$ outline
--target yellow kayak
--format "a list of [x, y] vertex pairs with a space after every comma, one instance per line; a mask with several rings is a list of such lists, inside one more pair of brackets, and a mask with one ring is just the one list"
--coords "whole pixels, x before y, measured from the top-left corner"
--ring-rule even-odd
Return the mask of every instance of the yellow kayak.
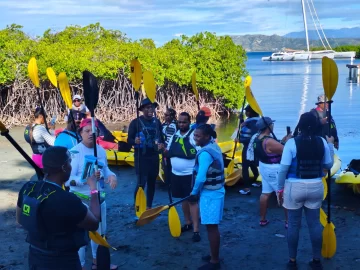
[[112, 134], [116, 139], [118, 141], [128, 142], [127, 141], [128, 133], [127, 133], [120, 131], [113, 131]]
[[108, 163], [109, 165], [118, 166], [122, 166], [127, 165], [129, 164], [125, 161], [128, 156], [129, 156], [130, 152], [121, 152], [114, 150], [106, 150], [106, 154]]

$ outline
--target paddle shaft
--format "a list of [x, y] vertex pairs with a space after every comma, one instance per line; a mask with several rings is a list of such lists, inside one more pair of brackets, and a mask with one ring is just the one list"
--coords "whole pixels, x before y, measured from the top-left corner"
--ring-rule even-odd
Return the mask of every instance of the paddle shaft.
[[38, 179], [42, 179], [44, 175], [43, 171], [38, 167], [35, 163], [27, 154], [18, 144], [12, 137], [9, 133], [9, 130], [4, 131], [6, 132], [1, 132], [1, 135], [6, 137], [9, 141], [18, 151], [35, 170], [38, 177]]
[[70, 108], [69, 109], [70, 113], [70, 117], [74, 128], [76, 137], [77, 143], [80, 143], [80, 141], [77, 130], [76, 123]]
[[183, 202], [184, 201], [188, 200], [192, 195], [190, 195], [186, 197], [182, 199], [181, 199], [178, 201], [172, 203], [168, 205], [169, 207], [169, 208], [174, 206], [178, 204]]
[[234, 159], [235, 154], [237, 146], [237, 139], [238, 139], [240, 134], [241, 120], [243, 116], [243, 113], [246, 100], [246, 96], [244, 96], [242, 107], [242, 109], [240, 115], [240, 119], [239, 121], [237, 134], [235, 140], [234, 138], [235, 146], [233, 152], [232, 159]]
[[197, 100], [197, 104], [199, 112], [200, 110], [200, 104], [198, 98]]
[[[328, 174], [327, 182], [328, 188], [328, 211], [327, 222], [330, 223], [331, 221], [331, 206], [330, 208], [331, 202], [331, 169], [329, 169]], [[329, 118], [329, 124], [328, 122], [329, 128], [329, 136], [331, 136], [331, 118], [332, 120], [331, 111], [331, 105], [332, 101], [331, 100], [328, 102]]]
[[[140, 146], [141, 142], [140, 129], [140, 124], [139, 107], [139, 92], [137, 91], [135, 91], [136, 107], [137, 126], [137, 136], [139, 136], [140, 142], [140, 143], [138, 146], [137, 157], [138, 173], [137, 177], [138, 182], [137, 184], [138, 188], [141, 187], [142, 187], [141, 184], [140, 162], [140, 150], [141, 150]], [[143, 147], [145, 147], [144, 145]]]
[[264, 123], [265, 123], [266, 127], [267, 128], [271, 131], [270, 132], [275, 140], [277, 140], [277, 138], [274, 133], [273, 130], [271, 130], [269, 125], [268, 124], [265, 120], [264, 116], [261, 116]]
[[43, 104], [42, 99], [40, 94], [40, 90], [37, 86], [36, 89], [38, 96], [39, 101], [43, 114], [45, 125], [46, 129], [50, 134], [48, 126], [46, 119], [46, 114]]

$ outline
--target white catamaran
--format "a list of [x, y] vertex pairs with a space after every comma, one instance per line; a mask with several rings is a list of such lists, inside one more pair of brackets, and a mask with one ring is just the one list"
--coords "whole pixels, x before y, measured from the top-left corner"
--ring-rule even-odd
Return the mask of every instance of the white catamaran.
[[[357, 53], [353, 51], [345, 52], [335, 52], [331, 47], [326, 37], [317, 14], [315, 7], [312, 0], [306, 0], [309, 10], [311, 16], [317, 33], [324, 48], [324, 50], [316, 51], [310, 51], [308, 32], [306, 13], [305, 0], [301, 0], [303, 15], [305, 33], [307, 49], [306, 51], [288, 51], [273, 53], [271, 56], [262, 58], [263, 61], [293, 61], [308, 60], [321, 59], [325, 56], [329, 58], [354, 58]], [[322, 38], [318, 28], [318, 24], [323, 36]], [[317, 23], [315, 21], [314, 16], [316, 17]]]

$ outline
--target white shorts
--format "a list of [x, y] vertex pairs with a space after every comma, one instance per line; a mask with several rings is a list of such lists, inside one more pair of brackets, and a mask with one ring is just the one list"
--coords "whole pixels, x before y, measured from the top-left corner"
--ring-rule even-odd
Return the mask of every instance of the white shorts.
[[267, 194], [278, 191], [277, 190], [278, 184], [278, 173], [280, 166], [280, 164], [267, 164], [260, 162], [259, 163], [259, 171], [261, 175], [262, 179], [262, 193]]

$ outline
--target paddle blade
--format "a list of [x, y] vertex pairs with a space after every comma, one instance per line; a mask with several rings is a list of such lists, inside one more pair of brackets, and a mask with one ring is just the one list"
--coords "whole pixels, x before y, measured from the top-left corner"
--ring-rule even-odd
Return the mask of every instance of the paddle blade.
[[334, 60], [327, 57], [323, 57], [322, 62], [322, 74], [323, 86], [325, 94], [328, 100], [329, 101], [330, 101], [335, 93], [338, 83], [339, 74], [338, 73], [338, 69], [336, 64]]
[[141, 64], [140, 63], [137, 59], [135, 59], [131, 61], [130, 65], [131, 77], [131, 81], [133, 86], [136, 92], [137, 91], [138, 91], [140, 87], [142, 78]]
[[4, 124], [0, 121], [0, 132], [6, 132], [7, 130], [7, 129]]
[[59, 75], [58, 80], [59, 78], [59, 87], [61, 95], [67, 107], [70, 109], [72, 108], [72, 101], [70, 88], [67, 77], [65, 72], [61, 72]]
[[323, 231], [322, 237], [323, 235], [322, 250], [322, 256], [325, 258], [331, 258], [335, 255], [336, 251], [336, 237], [334, 229], [331, 225], [330, 223], [327, 223]]
[[168, 209], [170, 207], [167, 205], [165, 206], [159, 206], [155, 208], [150, 209], [143, 212], [139, 218], [139, 219], [136, 224], [138, 226], [142, 226], [150, 223], [158, 217], [160, 213]]
[[193, 92], [195, 95], [197, 102], [199, 99], [199, 95], [196, 84], [196, 71], [194, 71], [192, 75], [192, 88]]
[[116, 250], [116, 248], [110, 246], [110, 244], [96, 231], [89, 231], [89, 235], [90, 239], [96, 243], [97, 244], [101, 246], [103, 246], [109, 248], [113, 248], [111, 249]]
[[168, 215], [168, 222], [171, 235], [176, 238], [181, 236], [181, 224], [179, 216], [175, 207], [170, 207]]
[[139, 187], [137, 192], [136, 195], [135, 202], [135, 206], [136, 216], [139, 217], [143, 214], [142, 213], [146, 210], [146, 197], [144, 191], [142, 187]]
[[153, 75], [151, 71], [145, 71], [143, 74], [143, 79], [146, 95], [153, 104], [155, 102], [156, 90], [156, 84]]
[[328, 188], [326, 180], [325, 176], [324, 178], [323, 176], [322, 181], [324, 188], [324, 192], [323, 199], [324, 201], [326, 197], [328, 192]]
[[98, 102], [99, 96], [99, 90], [96, 78], [95, 77], [92, 73], [88, 71], [84, 71], [83, 74], [83, 82], [84, 92], [85, 104], [91, 113], [91, 116], [94, 117], [94, 112]]
[[232, 174], [234, 171], [234, 165], [235, 167], [234, 163], [234, 159], [232, 159], [228, 165], [227, 170], [227, 174], [228, 176]]
[[245, 79], [244, 83], [245, 87], [246, 89], [246, 87], [250, 87], [252, 82], [252, 78], [249, 74]]
[[38, 74], [38, 68], [37, 64], [36, 59], [35, 57], [32, 57], [29, 62], [28, 65], [28, 70], [29, 76], [32, 82], [35, 86], [35, 87], [39, 88], [40, 84]]
[[250, 87], [248, 86], [245, 91], [246, 99], [251, 108], [257, 113], [262, 116], [263, 114], [252, 92]]
[[53, 86], [56, 88], [58, 87], [58, 84], [55, 72], [54, 71], [50, 66], [48, 69], [47, 67], [46, 73], [48, 78]]

